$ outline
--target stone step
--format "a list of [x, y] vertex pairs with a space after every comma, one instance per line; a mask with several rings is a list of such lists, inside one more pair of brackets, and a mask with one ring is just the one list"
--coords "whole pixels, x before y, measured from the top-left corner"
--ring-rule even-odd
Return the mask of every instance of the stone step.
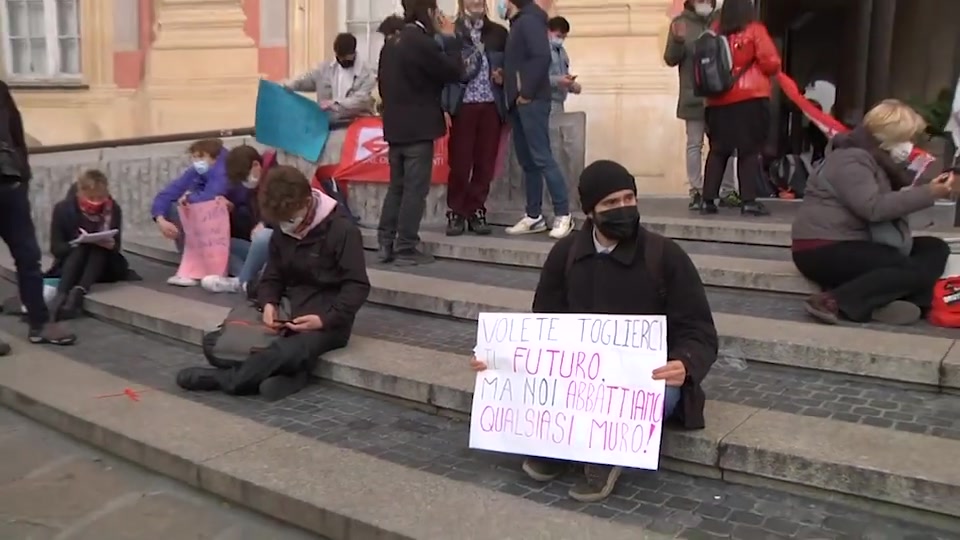
[[[674, 239], [787, 247], [791, 245], [790, 229], [791, 225], [790, 220], [765, 218], [747, 219], [735, 214], [712, 216], [700, 216], [692, 212], [673, 212], [665, 215], [654, 209], [644, 213], [641, 207], [641, 222], [649, 229]], [[932, 235], [947, 238], [960, 238], [960, 230], [955, 230], [952, 226], [952, 216], [948, 221], [941, 218], [948, 210], [938, 205], [937, 210], [938, 221], [934, 228], [915, 230], [913, 234]], [[521, 217], [514, 213], [490, 212], [487, 217], [491, 224], [504, 227], [512, 225]], [[575, 214], [578, 229], [582, 224], [585, 217], [581, 214]], [[949, 212], [954, 211], [951, 204]]]
[[[812, 294], [820, 289], [800, 275], [790, 260], [772, 260], [764, 258], [749, 258], [692, 254], [691, 258], [696, 266], [704, 283], [709, 286], [800, 294]], [[425, 231], [421, 233], [423, 249], [441, 258], [531, 268], [541, 268], [554, 242], [518, 237], [483, 237], [473, 236], [449, 237], [437, 232]], [[123, 240], [125, 249], [137, 254], [175, 265], [179, 260], [171, 242], [152, 236], [132, 236]], [[376, 232], [365, 228], [363, 234], [364, 248], [371, 250], [377, 249]]]
[[[831, 326], [729, 313], [715, 312], [714, 317], [721, 340], [721, 355], [735, 359], [860, 376], [909, 385], [920, 385], [942, 389], [960, 389], [960, 356], [951, 356], [954, 338], [899, 333], [856, 327]], [[369, 301], [383, 305], [470, 320], [483, 311], [529, 311], [532, 301], [532, 291], [444, 279], [372, 268], [367, 269], [373, 286]], [[126, 248], [137, 254], [173, 264], [177, 261], [175, 252], [164, 242], [125, 241]], [[477, 238], [463, 238], [465, 242]]]
[[[869, 506], [907, 518], [960, 530], [960, 500], [960, 470], [942, 458], [960, 452], [960, 441], [714, 401], [707, 402], [707, 429], [700, 431], [670, 431], [664, 436], [663, 467], [750, 485], [758, 485]], [[357, 336], [346, 349], [325, 355], [318, 372], [321, 377], [358, 388], [464, 414], [469, 413], [475, 377], [465, 368], [466, 356]], [[87, 298], [87, 310], [98, 317], [197, 345], [204, 331], [218, 325], [229, 308], [123, 283], [93, 291]], [[0, 385], [20, 384], [19, 373], [4, 372], [0, 363]], [[48, 377], [44, 381], [38, 389], [55, 388]], [[921, 515], [904, 509], [924, 511]]]
[[598, 537], [623, 540], [668, 538], [642, 529], [552, 507], [393, 463], [245, 418], [151, 388], [139, 401], [95, 398], [143, 386], [72, 360], [47, 349], [37, 348], [5, 333], [1, 336], [12, 344], [15, 352], [0, 362], [0, 404], [82, 441], [181, 482], [332, 540], [375, 538], [385, 540], [421, 540], [531, 538]]

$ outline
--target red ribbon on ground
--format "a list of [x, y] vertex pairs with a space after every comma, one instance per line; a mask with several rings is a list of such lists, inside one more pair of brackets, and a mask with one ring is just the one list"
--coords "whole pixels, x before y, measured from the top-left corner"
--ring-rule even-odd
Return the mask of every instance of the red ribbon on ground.
[[150, 390], [146, 389], [136, 390], [128, 387], [124, 389], [121, 393], [96, 396], [96, 399], [110, 398], [115, 397], [126, 397], [135, 402], [140, 402], [140, 394]]

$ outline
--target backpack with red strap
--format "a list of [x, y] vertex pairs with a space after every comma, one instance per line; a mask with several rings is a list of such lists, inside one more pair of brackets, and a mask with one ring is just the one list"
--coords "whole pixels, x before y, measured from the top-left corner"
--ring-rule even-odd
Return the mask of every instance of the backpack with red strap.
[[933, 296], [931, 308], [928, 315], [928, 319], [930, 323], [936, 326], [951, 328], [960, 328], [960, 277], [952, 277], [938, 280], [934, 286]]

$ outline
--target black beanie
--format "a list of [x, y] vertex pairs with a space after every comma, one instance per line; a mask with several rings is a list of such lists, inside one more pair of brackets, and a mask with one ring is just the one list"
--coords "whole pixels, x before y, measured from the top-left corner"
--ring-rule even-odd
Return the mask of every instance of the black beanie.
[[586, 214], [591, 212], [600, 201], [615, 192], [628, 189], [636, 194], [637, 190], [635, 180], [628, 170], [620, 164], [609, 160], [601, 160], [592, 163], [584, 169], [580, 176], [578, 189], [580, 198], [582, 211]]

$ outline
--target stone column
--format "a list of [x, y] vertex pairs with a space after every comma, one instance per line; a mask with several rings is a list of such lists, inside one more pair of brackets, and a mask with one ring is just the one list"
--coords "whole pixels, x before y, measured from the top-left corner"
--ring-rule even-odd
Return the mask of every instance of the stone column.
[[146, 84], [150, 86], [190, 86], [195, 87], [243, 84], [253, 84], [258, 78], [258, 49], [253, 39], [244, 33], [246, 17], [242, 7], [242, 0], [155, 0], [155, 39], [147, 56]]
[[867, 109], [881, 100], [890, 97], [891, 87], [890, 83], [891, 61], [894, 37], [894, 29], [897, 6], [897, 0], [874, 0], [871, 16], [868, 63], [868, 74], [866, 88], [866, 104]]

